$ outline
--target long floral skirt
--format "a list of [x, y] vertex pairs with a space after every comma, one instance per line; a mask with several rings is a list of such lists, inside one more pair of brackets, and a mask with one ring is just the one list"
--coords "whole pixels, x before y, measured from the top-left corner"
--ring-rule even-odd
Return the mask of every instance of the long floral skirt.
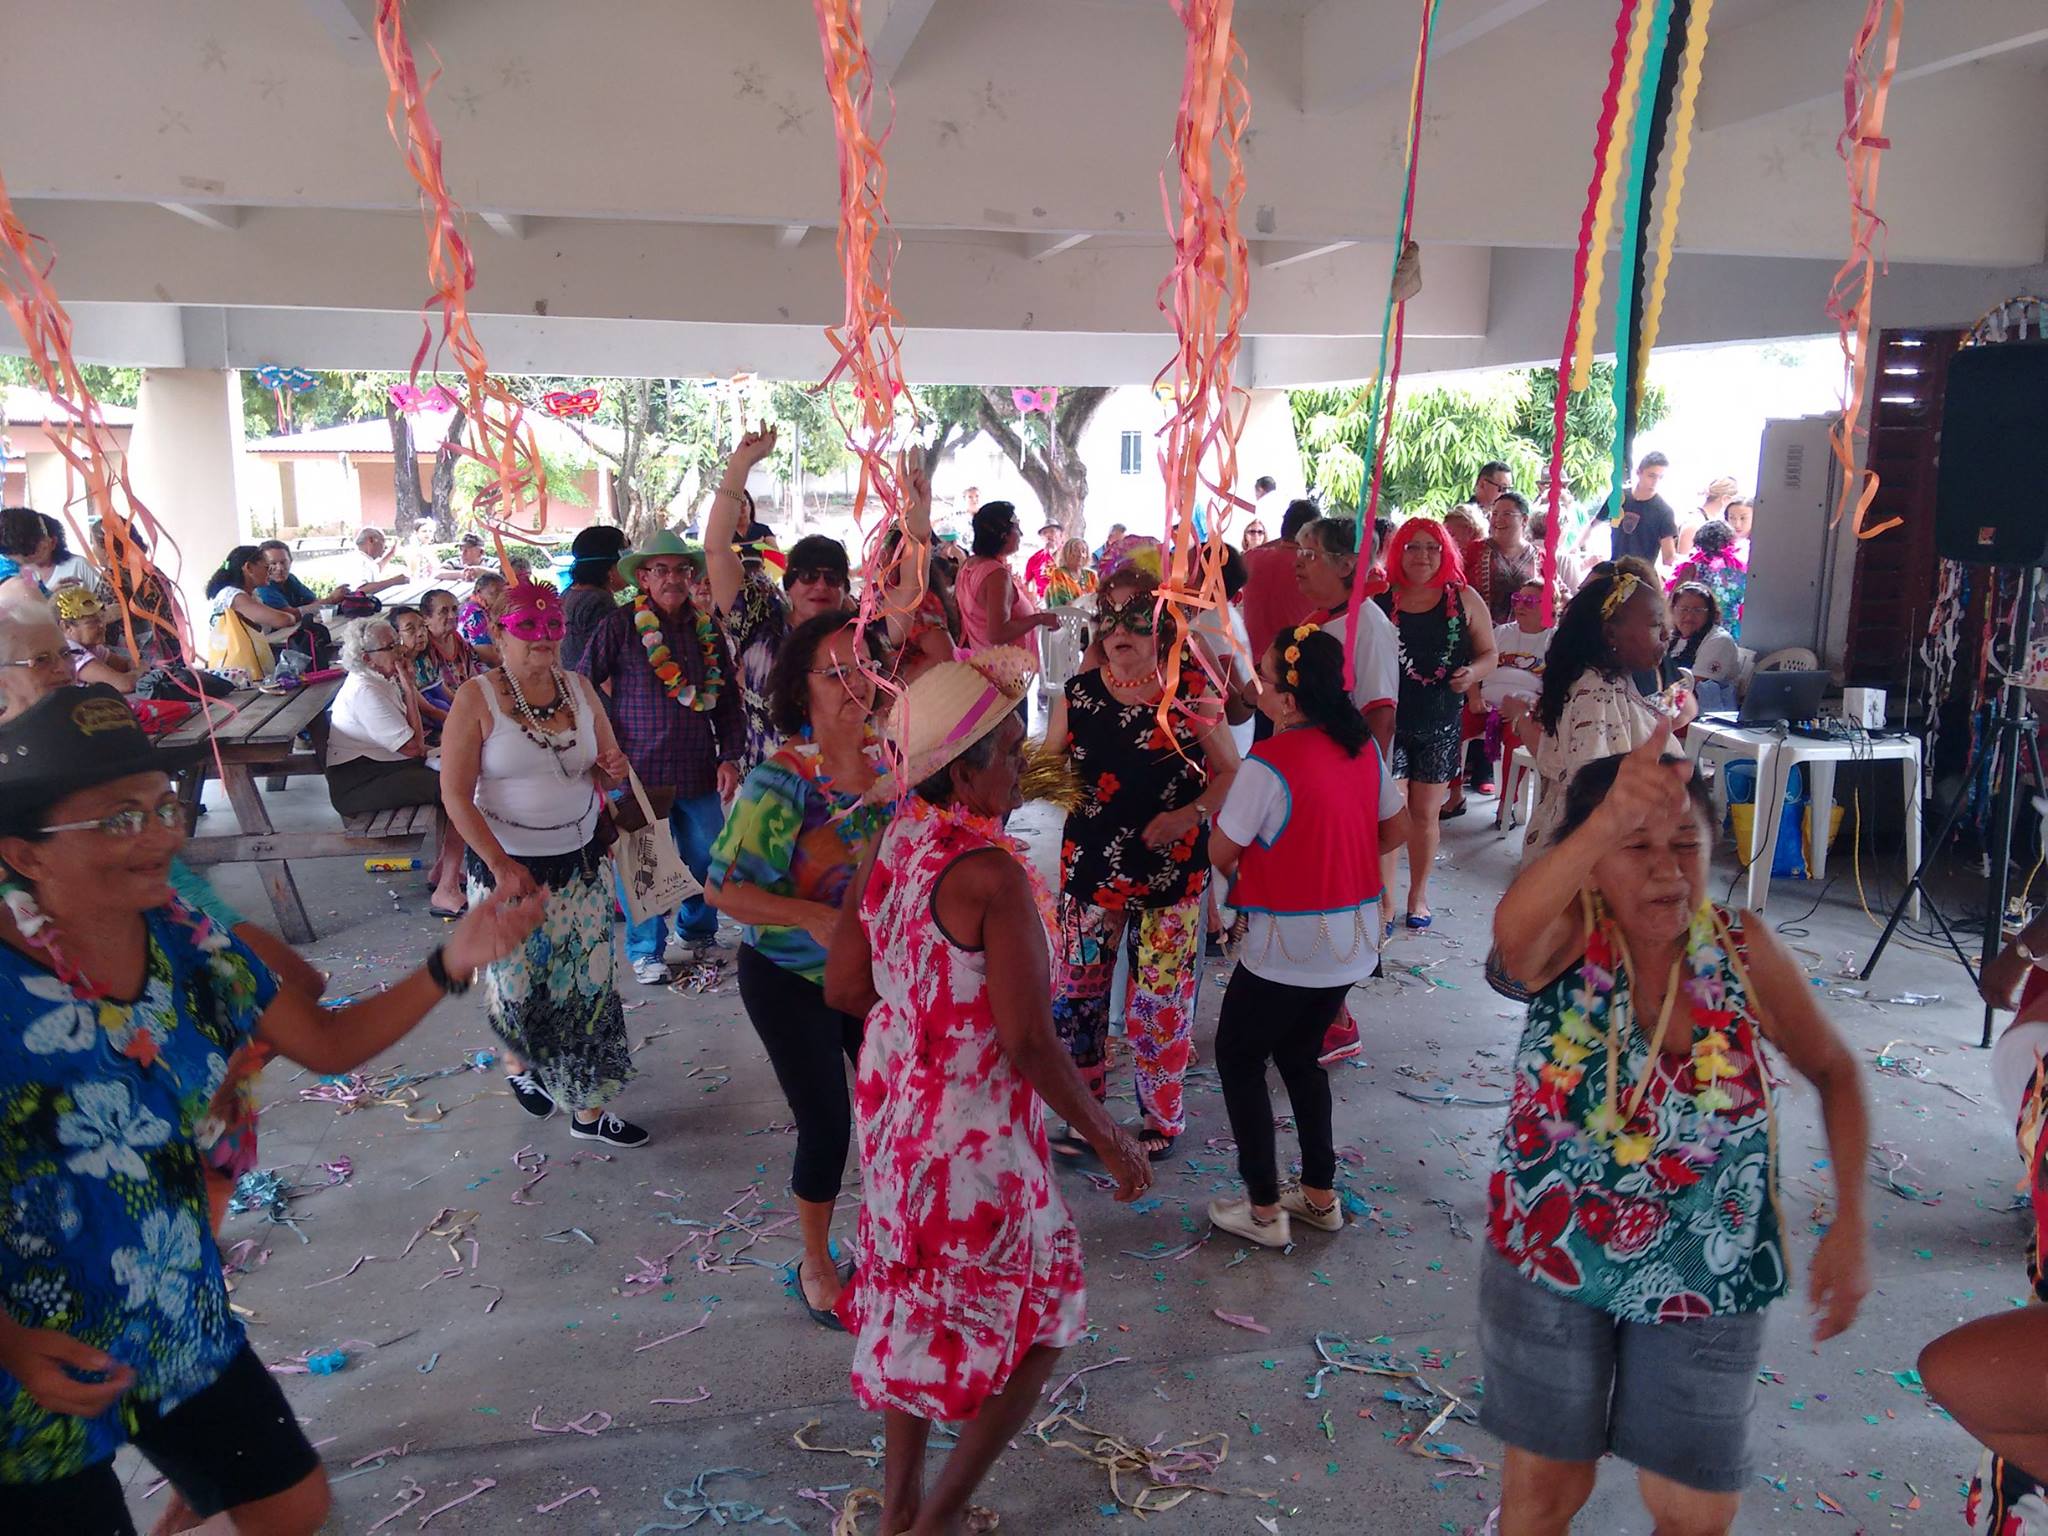
[[[615, 984], [614, 906], [609, 863], [594, 843], [575, 854], [519, 860], [547, 891], [546, 915], [519, 950], [485, 968], [482, 981], [489, 1026], [563, 1109], [589, 1111], [607, 1104], [634, 1075], [621, 1003]], [[469, 899], [474, 904], [495, 886], [491, 875], [472, 852], [466, 864]]]

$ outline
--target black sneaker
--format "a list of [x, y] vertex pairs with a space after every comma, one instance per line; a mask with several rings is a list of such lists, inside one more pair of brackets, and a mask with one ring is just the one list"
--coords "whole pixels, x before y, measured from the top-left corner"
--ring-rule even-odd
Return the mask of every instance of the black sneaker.
[[508, 1074], [507, 1081], [518, 1104], [526, 1112], [535, 1118], [546, 1119], [554, 1113], [556, 1105], [554, 1100], [529, 1072]]
[[596, 1120], [587, 1124], [572, 1117], [570, 1133], [573, 1138], [599, 1141], [616, 1148], [634, 1149], [647, 1145], [651, 1135], [643, 1128], [629, 1122], [606, 1110]]

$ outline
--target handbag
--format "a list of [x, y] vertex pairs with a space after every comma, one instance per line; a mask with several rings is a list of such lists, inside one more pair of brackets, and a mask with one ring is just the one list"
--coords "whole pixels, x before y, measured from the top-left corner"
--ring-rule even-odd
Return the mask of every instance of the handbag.
[[620, 880], [628, 915], [635, 924], [673, 913], [686, 899], [703, 894], [702, 886], [681, 859], [666, 818], [657, 819], [637, 774], [629, 769], [629, 788], [646, 821], [636, 830], [622, 833], [610, 851]]

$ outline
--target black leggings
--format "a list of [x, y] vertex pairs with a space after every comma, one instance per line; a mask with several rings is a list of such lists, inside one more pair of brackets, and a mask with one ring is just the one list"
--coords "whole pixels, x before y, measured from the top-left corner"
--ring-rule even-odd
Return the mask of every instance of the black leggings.
[[1256, 1205], [1273, 1205], [1279, 1198], [1275, 1131], [1266, 1074], [1268, 1060], [1276, 1063], [1290, 1100], [1301, 1148], [1302, 1182], [1311, 1188], [1332, 1189], [1336, 1170], [1332, 1128], [1332, 1102], [1328, 1076], [1318, 1059], [1326, 1030], [1336, 1020], [1350, 987], [1302, 988], [1259, 977], [1240, 962], [1232, 976], [1223, 1001], [1215, 1045], [1216, 1061], [1248, 1198]]
[[851, 1097], [841, 1056], [857, 1065], [864, 1020], [828, 1007], [821, 985], [776, 964], [749, 944], [740, 945], [736, 970], [740, 995], [791, 1110], [798, 1133], [790, 1188], [799, 1200], [829, 1204], [839, 1195], [851, 1137]]

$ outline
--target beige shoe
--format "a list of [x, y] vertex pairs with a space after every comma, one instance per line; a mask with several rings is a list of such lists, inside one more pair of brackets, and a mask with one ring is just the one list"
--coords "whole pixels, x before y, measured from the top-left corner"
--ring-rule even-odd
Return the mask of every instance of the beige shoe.
[[1320, 1231], [1335, 1233], [1342, 1230], [1346, 1224], [1341, 1202], [1334, 1199], [1328, 1208], [1318, 1209], [1312, 1206], [1305, 1195], [1299, 1183], [1284, 1186], [1281, 1191], [1279, 1202], [1284, 1212]]
[[1289, 1214], [1283, 1209], [1271, 1222], [1262, 1222], [1255, 1218], [1249, 1200], [1240, 1199], [1231, 1201], [1215, 1200], [1208, 1206], [1208, 1216], [1217, 1228], [1261, 1245], [1273, 1248], [1284, 1248], [1292, 1244]]

